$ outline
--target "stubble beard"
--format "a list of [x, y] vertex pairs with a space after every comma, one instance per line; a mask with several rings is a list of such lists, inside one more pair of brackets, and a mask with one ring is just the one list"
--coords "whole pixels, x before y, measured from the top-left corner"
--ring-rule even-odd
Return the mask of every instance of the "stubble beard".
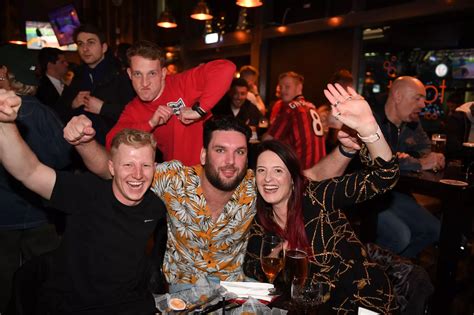
[[216, 188], [222, 191], [230, 192], [236, 189], [242, 181], [246, 173], [247, 165], [240, 171], [234, 179], [229, 182], [224, 182], [219, 176], [219, 169], [216, 170], [210, 162], [206, 158], [206, 163], [204, 166], [205, 175], [208, 181]]

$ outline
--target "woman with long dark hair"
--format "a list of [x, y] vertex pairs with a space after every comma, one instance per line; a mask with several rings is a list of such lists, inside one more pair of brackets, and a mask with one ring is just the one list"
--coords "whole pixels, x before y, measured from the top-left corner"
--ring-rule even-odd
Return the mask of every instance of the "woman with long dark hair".
[[[343, 123], [357, 132], [363, 144], [360, 154], [366, 167], [363, 171], [319, 182], [310, 181], [303, 176], [297, 157], [289, 147], [278, 141], [266, 141], [262, 143], [257, 154], [256, 181], [258, 190], [257, 205], [257, 213], [251, 232], [244, 264], [245, 275], [261, 281], [267, 281], [261, 268], [259, 255], [261, 242], [264, 235], [275, 234], [284, 239], [284, 248], [304, 248], [309, 257], [309, 277], [313, 283], [321, 282], [326, 293], [324, 300], [331, 310], [339, 314], [356, 314], [359, 306], [384, 314], [391, 313], [397, 308], [394, 294], [389, 280], [382, 270], [368, 260], [365, 249], [355, 235], [346, 217], [340, 208], [369, 199], [394, 187], [399, 175], [398, 164], [382, 134], [366, 101], [352, 89], [345, 90], [340, 86], [329, 85], [325, 93], [332, 105], [332, 114]], [[352, 154], [344, 151], [346, 155]]]

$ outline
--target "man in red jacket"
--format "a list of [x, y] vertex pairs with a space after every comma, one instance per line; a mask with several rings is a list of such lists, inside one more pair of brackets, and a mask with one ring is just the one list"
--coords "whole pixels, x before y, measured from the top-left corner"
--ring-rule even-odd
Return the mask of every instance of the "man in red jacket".
[[110, 148], [111, 140], [117, 132], [125, 128], [137, 129], [153, 133], [165, 161], [176, 159], [189, 166], [199, 164], [199, 154], [202, 147], [202, 136], [203, 123], [211, 109], [222, 97], [229, 88], [236, 67], [232, 62], [225, 60], [215, 60], [175, 75], [167, 75], [167, 71], [164, 65], [164, 55], [162, 51], [156, 44], [146, 41], [139, 41], [126, 52], [131, 66], [127, 70], [137, 95], [125, 108], [116, 124], [107, 136], [107, 148]]

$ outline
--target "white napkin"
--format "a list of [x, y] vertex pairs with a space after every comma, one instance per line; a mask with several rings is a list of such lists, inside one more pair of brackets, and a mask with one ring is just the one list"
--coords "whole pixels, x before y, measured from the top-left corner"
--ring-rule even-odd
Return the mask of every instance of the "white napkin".
[[370, 310], [366, 309], [362, 307], [358, 307], [358, 315], [378, 315], [379, 313], [374, 312]]
[[261, 300], [267, 301], [271, 301], [274, 297], [269, 295], [269, 290], [274, 288], [274, 285], [269, 283], [251, 282], [239, 282], [221, 281], [220, 284], [223, 287], [229, 292], [236, 294], [238, 297], [245, 298], [252, 297]]

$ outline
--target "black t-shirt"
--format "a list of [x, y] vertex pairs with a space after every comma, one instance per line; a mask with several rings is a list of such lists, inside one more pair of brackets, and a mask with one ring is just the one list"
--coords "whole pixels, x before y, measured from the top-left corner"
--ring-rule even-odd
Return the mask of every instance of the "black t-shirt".
[[61, 245], [55, 254], [53, 260], [52, 273], [44, 288], [54, 293], [57, 301], [69, 310], [78, 310], [119, 304], [134, 300], [146, 294], [145, 275], [147, 268], [147, 258], [145, 252], [147, 241], [154, 230], [158, 220], [167, 216], [163, 202], [150, 191], [146, 193], [142, 202], [135, 206], [125, 206], [118, 201], [113, 194], [111, 181], [101, 179], [91, 174], [76, 175], [57, 171], [57, 177], [49, 205], [69, 214], [65, 233]]

